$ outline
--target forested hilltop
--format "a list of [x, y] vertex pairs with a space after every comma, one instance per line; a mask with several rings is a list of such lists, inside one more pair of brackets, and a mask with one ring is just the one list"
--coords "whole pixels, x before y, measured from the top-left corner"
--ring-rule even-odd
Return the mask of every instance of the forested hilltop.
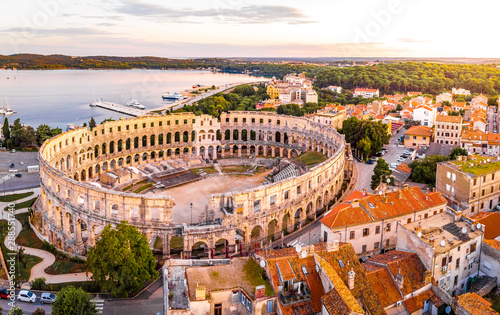
[[155, 57], [127, 57], [105, 56], [73, 57], [74, 56], [55, 55], [17, 54], [8, 56], [0, 55], [0, 68], [31, 70], [70, 69], [132, 69], [136, 68], [155, 69], [217, 69], [224, 72], [231, 72], [240, 73], [247, 72], [251, 74], [267, 76], [282, 76], [289, 73], [314, 73], [324, 68], [317, 65], [297, 62], [298, 63], [275, 63], [264, 61], [243, 61], [227, 59], [211, 58], [187, 59], [174, 59]]
[[319, 71], [316, 75], [316, 86], [321, 87], [332, 85], [341, 86], [344, 90], [359, 87], [379, 88], [381, 95], [396, 92], [417, 91], [428, 94], [439, 94], [445, 91], [450, 91], [453, 87], [469, 89], [472, 93], [497, 94], [500, 90], [500, 70], [493, 65], [466, 65], [410, 62], [403, 63], [379, 64], [372, 66], [332, 68]]

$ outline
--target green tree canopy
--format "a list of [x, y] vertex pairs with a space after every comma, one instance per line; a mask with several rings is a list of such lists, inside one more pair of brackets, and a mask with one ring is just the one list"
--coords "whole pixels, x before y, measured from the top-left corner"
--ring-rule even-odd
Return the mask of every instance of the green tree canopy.
[[468, 156], [468, 152], [465, 149], [458, 146], [454, 148], [453, 149], [449, 155], [450, 159], [452, 160], [456, 160], [457, 156]]
[[449, 156], [435, 155], [425, 157], [424, 159], [419, 159], [408, 165], [412, 170], [411, 176], [411, 180], [414, 182], [427, 184], [431, 186], [435, 186], [436, 180], [436, 175], [437, 163], [449, 160]]
[[[374, 168], [374, 173], [371, 178], [371, 182], [370, 187], [373, 190], [378, 187], [378, 186], [381, 182], [385, 183], [387, 179], [392, 173], [393, 172], [389, 169], [389, 165], [384, 159], [380, 158], [379, 158]], [[393, 181], [393, 177], [390, 177], [391, 181]]]
[[[343, 121], [342, 127], [339, 131], [345, 135], [346, 141], [350, 143], [352, 147], [361, 150], [365, 157], [376, 153], [381, 150], [384, 144], [389, 144], [390, 135], [387, 131], [388, 126], [379, 121], [361, 120], [358, 120], [355, 116]], [[368, 149], [368, 143], [370, 144]], [[363, 147], [359, 147], [360, 144]]]
[[3, 126], [2, 127], [2, 132], [5, 140], [9, 140], [10, 138], [10, 128], [9, 124], [8, 119], [9, 118], [5, 117]]
[[90, 121], [89, 122], [89, 128], [92, 129], [96, 127], [96, 123], [94, 117], [91, 117]]
[[76, 288], [73, 286], [67, 286], [62, 289], [57, 296], [56, 300], [52, 305], [52, 309], [51, 314], [56, 315], [94, 315], [98, 314], [95, 304], [91, 300], [91, 295], [85, 292], [80, 288]]
[[114, 230], [110, 225], [106, 226], [101, 234], [101, 238], [94, 247], [89, 250], [87, 261], [90, 270], [93, 274], [93, 279], [100, 285], [102, 289], [109, 292], [116, 297], [127, 297], [130, 293], [140, 289], [147, 280], [157, 278], [158, 274], [155, 269], [155, 261], [147, 239], [136, 227], [127, 224], [127, 222], [122, 222]]

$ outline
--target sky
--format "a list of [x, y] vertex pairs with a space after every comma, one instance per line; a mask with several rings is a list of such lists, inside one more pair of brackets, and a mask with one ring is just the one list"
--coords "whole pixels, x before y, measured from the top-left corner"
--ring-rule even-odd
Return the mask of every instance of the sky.
[[73, 1], [69, 0], [2, 0], [0, 6], [0, 54], [9, 55], [18, 53], [61, 54], [77, 56], [102, 55], [127, 56], [154, 56], [175, 58], [208, 57], [460, 57], [494, 58], [500, 57], [498, 42], [495, 37], [500, 2], [479, 0], [473, 2], [460, 0], [292, 0], [283, 1], [263, 0], [106, 0], [102, 1], [92, 0]]

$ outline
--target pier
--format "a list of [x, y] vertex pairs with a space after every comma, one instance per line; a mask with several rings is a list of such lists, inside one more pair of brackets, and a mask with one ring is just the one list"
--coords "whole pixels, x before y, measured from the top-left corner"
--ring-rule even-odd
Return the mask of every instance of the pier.
[[101, 102], [91, 107], [96, 107], [103, 108], [109, 110], [136, 117], [148, 115], [148, 114], [147, 110], [143, 110], [135, 108], [130, 106], [109, 102]]

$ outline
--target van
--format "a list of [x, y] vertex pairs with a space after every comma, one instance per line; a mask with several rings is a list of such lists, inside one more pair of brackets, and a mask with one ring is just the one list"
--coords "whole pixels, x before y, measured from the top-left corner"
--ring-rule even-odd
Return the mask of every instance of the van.
[[391, 163], [390, 166], [390, 168], [395, 169], [400, 165], [397, 163]]

